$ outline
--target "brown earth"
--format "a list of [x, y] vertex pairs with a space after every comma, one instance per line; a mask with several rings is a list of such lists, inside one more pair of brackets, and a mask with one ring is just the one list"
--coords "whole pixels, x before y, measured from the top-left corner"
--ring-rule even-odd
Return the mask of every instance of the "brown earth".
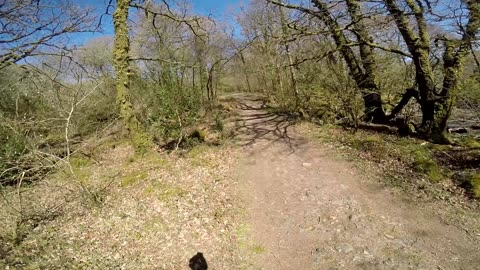
[[[428, 207], [392, 192], [377, 180], [373, 173], [360, 173], [352, 164], [342, 160], [330, 149], [302, 137], [295, 127], [292, 117], [267, 112], [263, 103], [254, 96], [235, 95], [240, 116], [236, 124], [237, 132], [236, 143], [244, 147], [243, 156], [236, 169], [243, 196], [247, 203], [247, 244], [254, 260], [244, 268], [251, 269], [480, 269], [480, 234], [442, 221], [442, 217]], [[474, 218], [478, 220], [478, 213]]]

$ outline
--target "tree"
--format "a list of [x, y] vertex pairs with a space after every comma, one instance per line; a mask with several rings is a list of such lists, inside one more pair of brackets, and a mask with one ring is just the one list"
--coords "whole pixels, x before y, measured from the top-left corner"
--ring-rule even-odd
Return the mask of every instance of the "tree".
[[127, 21], [129, 12], [130, 0], [116, 0], [116, 9], [113, 15], [115, 35], [114, 42], [114, 65], [116, 76], [117, 101], [119, 105], [119, 113], [127, 130], [130, 134], [133, 143], [137, 151], [144, 152], [150, 143], [150, 141], [137, 118], [134, 111], [130, 93], [131, 79], [132, 72], [130, 66], [130, 45]]
[[[425, 8], [422, 1], [405, 0], [406, 6], [402, 9], [399, 5], [400, 1], [390, 0], [385, 0], [386, 7], [393, 19], [412, 57], [415, 68], [415, 79], [419, 93], [414, 93], [408, 96], [417, 97], [422, 111], [422, 122], [420, 126], [420, 131], [427, 138], [438, 143], [448, 143], [449, 141], [445, 135], [445, 131], [456, 97], [459, 74], [462, 72], [464, 59], [470, 51], [472, 41], [474, 41], [480, 27], [480, 6], [476, 0], [467, 0], [463, 1], [468, 11], [468, 22], [459, 27], [464, 32], [460, 39], [447, 38], [446, 36], [440, 37], [435, 42], [443, 42], [443, 84], [441, 89], [437, 89], [432, 64], [430, 60], [432, 44], [430, 38], [428, 23], [426, 18], [427, 14], [432, 12], [431, 2], [425, 1], [427, 8]], [[413, 14], [414, 19], [410, 19], [410, 14]], [[461, 18], [457, 18], [460, 23]]]
[[[343, 57], [349, 69], [351, 75], [354, 79], [363, 96], [365, 107], [365, 120], [382, 123], [386, 121], [386, 116], [382, 106], [381, 94], [375, 78], [376, 70], [375, 56], [373, 50], [370, 46], [372, 40], [363, 22], [363, 16], [360, 9], [360, 3], [356, 0], [347, 0], [346, 2], [351, 21], [356, 38], [356, 42], [352, 41], [346, 34], [346, 27], [342, 26], [330, 10], [329, 6], [321, 0], [312, 0], [313, 5], [318, 9], [316, 10], [307, 8], [300, 6], [292, 5], [272, 0], [267, 1], [286, 8], [295, 9], [312, 16], [320, 20], [325, 24], [339, 51]], [[360, 57], [357, 56], [352, 48], [354, 46], [359, 46], [360, 50]]]
[[17, 0], [13, 1], [0, 1], [0, 23], [2, 27], [0, 34], [0, 70], [30, 56], [46, 55], [61, 52], [67, 50], [68, 40], [63, 38], [68, 34], [86, 32], [91, 32], [95, 30], [95, 21], [90, 9], [80, 9], [77, 5], [72, 5], [70, 1], [36, 0]]

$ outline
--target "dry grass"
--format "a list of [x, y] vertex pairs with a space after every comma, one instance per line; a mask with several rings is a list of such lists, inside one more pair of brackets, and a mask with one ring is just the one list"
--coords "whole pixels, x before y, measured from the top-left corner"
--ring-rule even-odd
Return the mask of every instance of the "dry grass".
[[[234, 191], [236, 184], [229, 172], [237, 153], [227, 146], [215, 147], [198, 147], [184, 157], [174, 154], [151, 152], [142, 157], [135, 156], [133, 149], [128, 145], [122, 144], [113, 148], [104, 149], [98, 156], [97, 163], [75, 160], [75, 170], [89, 189], [88, 194], [83, 194], [70, 180], [68, 174], [60, 172], [43, 181], [25, 188], [22, 193], [23, 209], [28, 212], [41, 214], [37, 219], [30, 217], [28, 222], [21, 222], [18, 213], [2, 201], [0, 207], [0, 248], [0, 268], [51, 269], [185, 269], [188, 264], [188, 259], [198, 251], [203, 252], [212, 269], [235, 269], [241, 259], [241, 253], [237, 249], [236, 235], [241, 211]], [[12, 205], [18, 205], [17, 194], [12, 190], [4, 190]]]

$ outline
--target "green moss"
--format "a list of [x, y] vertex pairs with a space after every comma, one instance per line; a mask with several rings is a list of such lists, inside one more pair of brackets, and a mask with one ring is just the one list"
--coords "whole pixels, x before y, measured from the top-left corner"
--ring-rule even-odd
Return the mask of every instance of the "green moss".
[[163, 201], [167, 202], [172, 200], [175, 198], [182, 197], [186, 195], [187, 193], [187, 191], [179, 187], [171, 186], [169, 186], [162, 190], [158, 198], [162, 201]]
[[251, 251], [255, 254], [261, 254], [265, 253], [266, 250], [265, 247], [264, 247], [260, 245], [254, 245], [251, 247]]
[[77, 157], [71, 157], [70, 159], [70, 163], [74, 170], [78, 170], [88, 166], [92, 165], [93, 163], [91, 159], [82, 157]]
[[462, 146], [466, 147], [470, 149], [480, 149], [480, 141], [472, 137], [466, 136], [459, 139], [458, 144]]
[[144, 192], [147, 195], [152, 195], [157, 196], [158, 199], [165, 202], [169, 202], [177, 198], [185, 196], [188, 192], [188, 191], [178, 186], [176, 186], [172, 184], [160, 181], [154, 183], [150, 186], [145, 189]]
[[353, 138], [351, 142], [351, 146], [356, 149], [363, 151], [370, 151], [375, 150], [383, 144], [382, 140], [379, 136], [375, 135], [368, 135], [370, 136], [363, 137]]
[[152, 151], [150, 151], [143, 156], [142, 161], [146, 163], [149, 167], [157, 168], [162, 167], [169, 167], [170, 164], [168, 160], [162, 157], [159, 153]]
[[136, 154], [140, 155], [144, 155], [152, 148], [153, 144], [152, 139], [144, 132], [138, 131], [134, 133], [132, 137], [132, 143], [135, 149]]
[[148, 178], [148, 172], [142, 171], [144, 172], [134, 172], [127, 175], [122, 178], [120, 185], [122, 187], [130, 186]]
[[413, 162], [412, 164], [415, 170], [419, 172], [424, 173], [431, 181], [435, 182], [439, 182], [445, 179], [444, 175], [441, 168], [438, 165], [434, 159], [432, 154], [430, 150], [421, 146], [416, 145], [413, 151], [410, 152], [413, 158]]
[[472, 177], [469, 178], [469, 182], [471, 186], [471, 190], [475, 198], [480, 199], [480, 173], [476, 173], [470, 176]]

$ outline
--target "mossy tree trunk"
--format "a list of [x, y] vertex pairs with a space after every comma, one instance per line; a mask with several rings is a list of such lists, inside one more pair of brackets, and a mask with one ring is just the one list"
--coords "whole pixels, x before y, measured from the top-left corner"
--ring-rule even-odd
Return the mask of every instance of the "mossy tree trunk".
[[416, 70], [416, 74], [415, 78], [418, 89], [418, 99], [422, 112], [422, 122], [419, 130], [429, 139], [437, 143], [448, 143], [449, 141], [445, 133], [447, 122], [450, 116], [456, 98], [457, 92], [458, 76], [462, 72], [464, 59], [468, 53], [473, 40], [480, 27], [480, 6], [476, 0], [471, 0], [465, 1], [469, 12], [469, 20], [465, 27], [463, 25], [464, 33], [462, 39], [458, 40], [445, 40], [443, 61], [444, 63], [444, 76], [442, 89], [439, 94], [435, 85], [433, 70], [430, 61], [430, 38], [428, 33], [427, 22], [424, 15], [424, 7], [414, 0], [406, 0], [406, 3], [415, 18], [415, 25], [411, 27], [411, 22], [408, 17], [407, 12], [399, 7], [395, 0], [384, 0], [387, 8], [394, 20], [412, 56]]
[[361, 13], [359, 1], [355, 0], [347, 0], [348, 11], [351, 18], [357, 40], [360, 45], [360, 58], [359, 60], [350, 46], [352, 42], [348, 39], [343, 31], [343, 27], [334, 19], [327, 6], [322, 0], [312, 0], [312, 2], [319, 12], [314, 14], [326, 24], [333, 38], [349, 69], [350, 73], [361, 92], [363, 97], [365, 108], [365, 120], [377, 123], [382, 123], [386, 121], [386, 116], [382, 104], [381, 92], [376, 81], [376, 65], [375, 56], [373, 50], [368, 44], [371, 38], [363, 22], [363, 17]]
[[114, 65], [116, 76], [116, 82], [117, 100], [119, 107], [119, 113], [122, 120], [132, 139], [134, 145], [138, 150], [143, 151], [148, 144], [148, 139], [137, 118], [134, 112], [130, 94], [131, 76], [131, 69], [129, 63], [129, 58], [130, 48], [127, 22], [128, 18], [128, 12], [130, 0], [116, 0], [116, 9], [113, 15], [115, 36], [114, 39]]

